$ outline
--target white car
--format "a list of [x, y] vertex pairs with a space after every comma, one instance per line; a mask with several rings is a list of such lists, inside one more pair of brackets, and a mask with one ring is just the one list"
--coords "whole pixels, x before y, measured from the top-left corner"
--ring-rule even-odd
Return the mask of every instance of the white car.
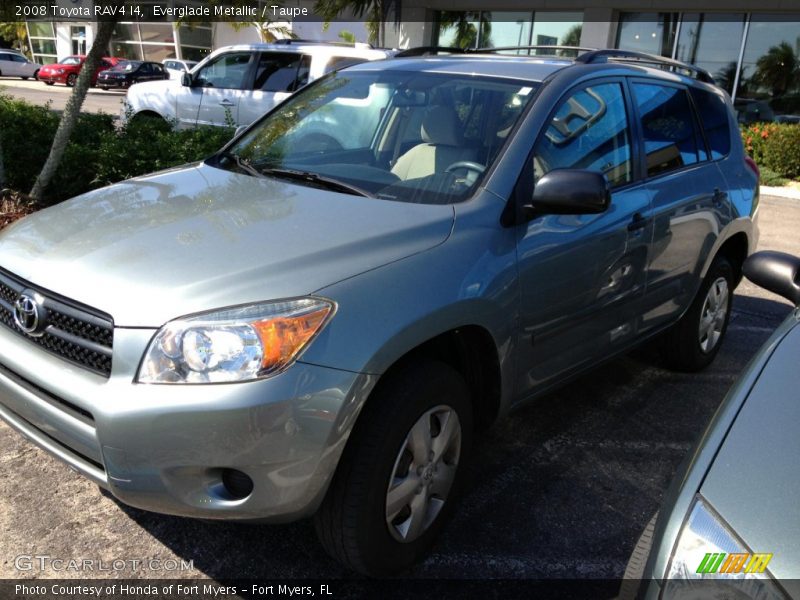
[[384, 59], [391, 55], [390, 51], [373, 49], [364, 44], [346, 45], [288, 40], [282, 43], [228, 46], [217, 50], [179, 80], [142, 83], [130, 88], [120, 116], [124, 123], [128, 118], [147, 117], [159, 117], [174, 123], [181, 129], [198, 125], [232, 126], [241, 127], [251, 123], [307, 83], [329, 72], [362, 62]]
[[29, 60], [23, 55], [18, 52], [9, 50], [0, 50], [0, 76], [7, 77], [20, 77], [25, 80], [31, 77], [36, 78], [40, 65]]
[[181, 80], [184, 73], [190, 72], [198, 63], [198, 61], [182, 60], [171, 58], [163, 61], [163, 65], [169, 75], [169, 79]]

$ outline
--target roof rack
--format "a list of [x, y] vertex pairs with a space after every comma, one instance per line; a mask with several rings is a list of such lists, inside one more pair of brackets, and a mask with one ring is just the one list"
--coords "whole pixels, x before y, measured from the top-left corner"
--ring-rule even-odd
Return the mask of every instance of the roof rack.
[[470, 50], [470, 52], [494, 52], [518, 50], [539, 50], [560, 51], [567, 50], [579, 52], [589, 52], [596, 51], [596, 48], [592, 48], [564, 45], [522, 45], [520, 46], [484, 47], [479, 48], [475, 50]]
[[271, 42], [272, 44], [281, 45], [303, 44], [304, 45], [320, 45], [346, 47], [357, 48], [366, 48], [373, 49], [372, 45], [367, 43], [359, 42], [352, 43], [348, 42], [334, 41], [312, 40], [308, 39], [288, 38], [282, 38]]
[[602, 50], [596, 50], [579, 56], [574, 60], [581, 63], [590, 64], [613, 62], [631, 62], [648, 64], [663, 68], [667, 68], [673, 71], [682, 70], [687, 72], [691, 76], [700, 81], [713, 84], [715, 83], [711, 74], [704, 69], [690, 64], [660, 56], [639, 52], [614, 49], [606, 49]]
[[468, 52], [468, 50], [456, 47], [425, 46], [421, 46], [398, 51], [394, 56], [394, 58], [398, 58], [435, 55], [440, 53], [459, 54], [464, 54]]

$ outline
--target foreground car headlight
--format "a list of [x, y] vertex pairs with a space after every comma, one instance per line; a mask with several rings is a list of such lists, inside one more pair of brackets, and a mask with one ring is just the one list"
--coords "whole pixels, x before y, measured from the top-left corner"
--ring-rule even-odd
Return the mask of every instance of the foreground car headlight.
[[681, 531], [672, 556], [661, 599], [680, 600], [692, 600], [701, 598], [733, 600], [756, 598], [763, 600], [783, 600], [787, 598], [765, 569], [772, 554], [753, 554], [728, 526], [723, 522], [703, 499], [698, 497]]
[[168, 384], [237, 382], [261, 378], [279, 373], [293, 363], [334, 314], [334, 302], [318, 298], [302, 298], [232, 308], [180, 318], [164, 325], [151, 340], [139, 370], [137, 381], [141, 383], [164, 383]]

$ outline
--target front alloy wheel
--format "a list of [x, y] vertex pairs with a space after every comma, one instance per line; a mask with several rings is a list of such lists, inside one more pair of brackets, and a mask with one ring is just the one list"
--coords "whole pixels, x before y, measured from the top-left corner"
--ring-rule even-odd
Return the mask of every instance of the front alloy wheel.
[[718, 277], [709, 288], [702, 309], [698, 333], [701, 349], [705, 354], [715, 349], [721, 338], [726, 323], [729, 306], [729, 290], [727, 280], [723, 277]]
[[422, 415], [409, 432], [396, 458], [386, 498], [386, 521], [393, 536], [400, 542], [412, 542], [421, 536], [430, 526], [439, 514], [447, 499], [454, 481], [460, 455], [461, 441], [461, 426], [456, 412], [448, 406], [440, 405]]
[[384, 376], [362, 410], [351, 434], [325, 499], [314, 519], [318, 537], [329, 554], [349, 568], [371, 576], [382, 576], [402, 571], [418, 560], [433, 544], [454, 504], [471, 441], [472, 409], [469, 390], [462, 376], [448, 365], [432, 359], [405, 364]]

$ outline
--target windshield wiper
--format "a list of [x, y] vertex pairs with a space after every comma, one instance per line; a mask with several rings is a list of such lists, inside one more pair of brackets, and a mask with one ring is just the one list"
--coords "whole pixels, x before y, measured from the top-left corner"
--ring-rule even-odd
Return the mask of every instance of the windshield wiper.
[[375, 198], [373, 194], [361, 188], [336, 179], [321, 175], [312, 172], [281, 168], [273, 168], [267, 167], [260, 170], [261, 174], [275, 177], [301, 181], [321, 186], [328, 189], [370, 198]]
[[265, 175], [251, 165], [249, 161], [234, 153], [230, 152], [224, 152], [219, 155], [221, 158], [225, 158], [232, 161], [237, 167], [251, 175], [261, 178], [265, 178]]

